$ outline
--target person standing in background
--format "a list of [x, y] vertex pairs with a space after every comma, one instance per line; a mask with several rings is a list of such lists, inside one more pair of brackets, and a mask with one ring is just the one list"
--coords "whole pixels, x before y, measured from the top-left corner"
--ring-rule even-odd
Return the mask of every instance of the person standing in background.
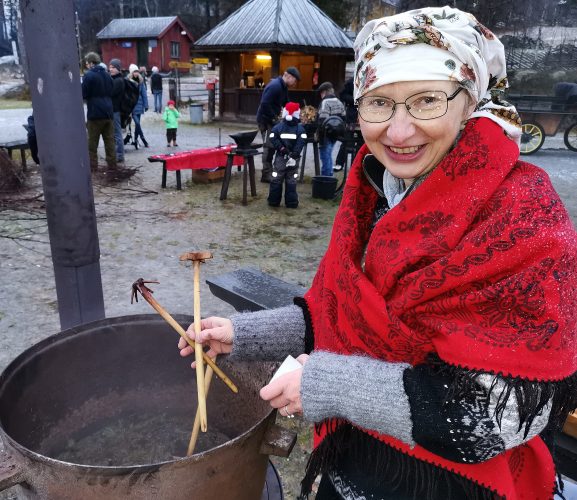
[[141, 76], [139, 68], [135, 64], [131, 64], [129, 68], [131, 78], [139, 84], [139, 92], [140, 94], [137, 103], [132, 111], [132, 115], [135, 125], [134, 143], [138, 144], [138, 138], [140, 137], [143, 143], [144, 147], [150, 147], [144, 136], [141, 124], [141, 117], [148, 109], [148, 99], [143, 77]]
[[151, 90], [153, 95], [154, 103], [154, 110], [157, 114], [162, 112], [162, 98], [163, 88], [162, 77], [157, 66], [152, 66], [152, 74], [150, 78]]
[[[353, 132], [356, 126], [358, 119], [358, 112], [354, 100], [354, 81], [352, 77], [346, 81], [342, 90], [339, 95], [339, 98], [345, 106], [346, 114], [345, 118], [346, 128], [348, 132]], [[348, 144], [343, 140], [339, 149], [333, 170], [338, 171], [342, 170], [347, 161], [347, 150]]]
[[143, 79], [144, 87], [145, 85], [146, 91], [148, 88], [148, 71], [146, 67], [147, 66], [141, 66], [139, 69], [141, 75]]
[[113, 85], [112, 78], [101, 64], [101, 57], [96, 53], [90, 52], [85, 55], [85, 63], [87, 70], [83, 75], [82, 84], [82, 95], [87, 105], [87, 123], [88, 145], [91, 171], [96, 172], [98, 168], [98, 145], [101, 135], [104, 142], [107, 166], [109, 170], [117, 170], [114, 140], [113, 107], [111, 98]]
[[163, 114], [163, 120], [165, 121], [166, 127], [167, 147], [171, 147], [171, 142], [173, 147], [178, 147], [176, 141], [178, 125], [178, 120], [180, 116], [180, 112], [176, 109], [174, 100], [169, 100]]
[[110, 60], [109, 67], [109, 72], [112, 78], [113, 84], [111, 98], [112, 98], [114, 131], [114, 137], [117, 163], [121, 163], [124, 162], [124, 142], [122, 134], [121, 115], [121, 102], [124, 92], [124, 78], [121, 71], [121, 60], [116, 58]]
[[288, 67], [282, 76], [277, 77], [273, 79], [265, 86], [257, 112], [256, 119], [258, 126], [262, 136], [263, 144], [262, 165], [263, 163], [261, 182], [270, 183], [273, 168], [272, 161], [274, 154], [274, 149], [271, 144], [269, 138], [271, 129], [279, 120], [280, 114], [283, 107], [288, 101], [288, 88], [295, 86], [301, 77], [300, 73], [296, 67]]
[[337, 116], [343, 120], [338, 120], [342, 125], [345, 117], [345, 106], [335, 95], [333, 84], [330, 82], [323, 82], [318, 89], [321, 97], [321, 101], [318, 111], [318, 120], [319, 126], [317, 131], [319, 142], [319, 155], [322, 163], [321, 172], [322, 176], [333, 176], [333, 171], [332, 154], [336, 138], [331, 135], [327, 126], [329, 118]]

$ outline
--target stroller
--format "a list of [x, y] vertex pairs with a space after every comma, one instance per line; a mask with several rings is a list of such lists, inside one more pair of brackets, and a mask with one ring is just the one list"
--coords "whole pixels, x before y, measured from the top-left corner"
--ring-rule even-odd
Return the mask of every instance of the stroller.
[[126, 129], [124, 140], [124, 145], [130, 144], [135, 146], [135, 149], [138, 149], [138, 142], [133, 139], [131, 126], [132, 122], [131, 114], [127, 116], [121, 116], [121, 125], [122, 129]]

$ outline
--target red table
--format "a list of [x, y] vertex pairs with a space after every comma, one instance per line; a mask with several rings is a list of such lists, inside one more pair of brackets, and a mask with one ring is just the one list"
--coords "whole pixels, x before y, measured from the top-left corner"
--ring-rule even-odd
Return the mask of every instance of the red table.
[[[154, 155], [147, 158], [151, 162], [163, 162], [162, 187], [165, 188], [166, 184], [167, 171], [176, 171], [177, 189], [181, 190], [181, 177], [180, 170], [185, 169], [214, 169], [220, 167], [225, 167], [229, 158], [228, 153], [231, 153], [236, 147], [235, 143], [219, 147], [199, 149], [168, 154]], [[239, 167], [243, 165], [243, 157], [234, 157], [233, 164]]]

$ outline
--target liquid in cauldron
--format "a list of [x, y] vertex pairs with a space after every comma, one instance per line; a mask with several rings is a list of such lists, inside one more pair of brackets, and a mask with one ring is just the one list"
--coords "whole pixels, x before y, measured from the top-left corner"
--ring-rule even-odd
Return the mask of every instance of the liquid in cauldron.
[[[122, 466], [143, 465], [163, 462], [186, 456], [187, 449], [192, 429], [193, 422], [188, 414], [132, 412], [107, 421], [99, 421], [69, 437], [66, 442], [54, 444], [41, 452], [46, 455], [70, 463], [99, 466]], [[209, 421], [209, 427], [206, 433], [200, 432], [195, 449], [195, 453], [206, 451], [229, 441], [230, 437], [222, 433]]]

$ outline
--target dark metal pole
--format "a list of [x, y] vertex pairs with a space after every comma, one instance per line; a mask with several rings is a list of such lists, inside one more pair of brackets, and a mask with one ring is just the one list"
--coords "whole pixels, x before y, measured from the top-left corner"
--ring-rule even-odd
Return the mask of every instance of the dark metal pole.
[[89, 163], [84, 113], [81, 92], [73, 0], [27, 0], [20, 1], [25, 44], [27, 49], [31, 92], [40, 159], [50, 241], [61, 325], [63, 329], [105, 317], [99, 260], [100, 256], [96, 219]]
[[214, 121], [215, 115], [215, 101], [216, 103], [215, 94], [215, 85], [214, 83], [212, 84], [208, 84], [208, 121], [210, 122]]

